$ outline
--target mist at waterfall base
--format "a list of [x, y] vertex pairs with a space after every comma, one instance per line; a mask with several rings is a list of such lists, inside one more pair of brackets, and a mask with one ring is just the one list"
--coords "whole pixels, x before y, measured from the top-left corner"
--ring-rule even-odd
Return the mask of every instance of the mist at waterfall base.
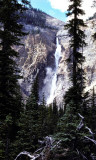
[[61, 55], [61, 45], [59, 43], [58, 36], [56, 40], [56, 45], [57, 47], [54, 55], [55, 59], [55, 68], [47, 67], [46, 70], [46, 76], [44, 80], [44, 84], [43, 91], [42, 91], [44, 94], [46, 102], [47, 105], [51, 104], [56, 96], [57, 81], [57, 70], [58, 72], [59, 63]]

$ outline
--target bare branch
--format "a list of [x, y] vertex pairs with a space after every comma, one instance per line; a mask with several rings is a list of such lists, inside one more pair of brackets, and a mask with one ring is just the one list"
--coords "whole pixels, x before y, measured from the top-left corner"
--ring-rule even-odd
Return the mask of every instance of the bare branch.
[[24, 155], [28, 156], [31, 160], [35, 160], [39, 157], [41, 156], [38, 154], [34, 156], [32, 156], [29, 152], [25, 151], [24, 151], [20, 153], [19, 153], [15, 159], [16, 160], [18, 160], [16, 159], [22, 155]]
[[92, 142], [96, 145], [96, 141], [95, 140], [90, 138], [86, 136], [84, 136], [84, 137]]
[[84, 125], [84, 117], [80, 114], [78, 112], [78, 114], [81, 119], [81, 120], [78, 126], [77, 125], [77, 130], [80, 130]]

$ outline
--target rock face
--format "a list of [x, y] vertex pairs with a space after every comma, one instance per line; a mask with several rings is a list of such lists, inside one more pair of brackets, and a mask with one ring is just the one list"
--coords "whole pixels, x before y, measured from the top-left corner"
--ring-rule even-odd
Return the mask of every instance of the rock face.
[[[85, 30], [86, 37], [85, 42], [86, 40], [87, 46], [85, 47], [83, 47], [83, 54], [85, 57], [85, 61], [83, 66], [86, 76], [86, 86], [85, 91], [92, 90], [94, 86], [95, 90], [96, 90], [96, 58], [96, 40], [95, 42], [92, 36], [96, 31], [96, 20], [94, 19], [86, 22], [87, 27], [83, 28], [84, 32]], [[71, 48], [69, 48], [69, 43], [70, 37], [68, 35], [67, 31], [63, 29], [60, 29], [57, 34], [57, 35], [59, 38], [62, 48], [62, 57], [60, 61], [60, 63], [58, 69], [58, 74], [57, 89], [56, 94], [57, 92], [57, 101], [60, 102], [62, 98], [66, 91], [69, 87], [71, 85], [69, 81], [68, 66], [66, 62], [66, 60], [68, 57], [70, 53]]]
[[54, 54], [56, 47], [55, 43], [55, 39], [56, 31], [48, 29], [44, 29], [43, 31], [41, 28], [40, 33], [35, 33], [34, 35], [30, 33], [25, 37], [22, 40], [22, 44], [23, 42], [24, 46], [20, 46], [20, 47], [16, 49], [19, 51], [20, 55], [18, 60], [17, 60], [19, 67], [21, 71], [21, 75], [23, 76], [23, 79], [19, 80], [19, 82], [21, 86], [23, 93], [23, 97], [24, 95], [29, 96], [32, 84], [33, 81], [37, 74], [38, 72], [39, 76], [39, 90], [41, 90], [43, 86], [43, 81], [46, 75], [46, 71], [45, 70], [47, 66], [55, 67], [54, 66]]
[[[39, 26], [40, 27], [30, 24], [24, 24], [24, 30], [29, 33], [28, 35], [22, 38], [22, 42], [24, 46], [15, 47], [16, 50], [19, 51], [20, 55], [18, 59], [17, 58], [17, 62], [21, 71], [21, 75], [23, 76], [23, 79], [19, 80], [19, 81], [22, 91], [24, 99], [25, 101], [26, 96], [30, 95], [31, 88], [33, 81], [37, 74], [38, 72], [39, 78], [39, 85], [40, 101], [42, 98], [42, 91], [44, 87], [44, 81], [46, 77], [46, 68], [50, 67], [50, 68], [54, 69], [55, 67], [55, 58], [54, 56], [56, 48], [56, 36], [58, 36], [60, 44], [61, 44], [62, 50], [61, 56], [57, 72], [57, 77], [56, 98], [59, 105], [61, 104], [62, 106], [63, 97], [67, 89], [69, 88], [70, 84], [69, 78], [68, 65], [66, 61], [70, 53], [69, 42], [70, 38], [66, 30], [64, 30], [64, 22], [63, 22], [45, 14], [46, 20], [46, 26], [49, 26], [44, 28]], [[88, 90], [92, 88], [92, 87], [96, 85], [96, 54], [95, 56], [96, 48], [96, 43], [92, 38], [93, 33], [96, 31], [96, 23], [94, 19], [86, 22], [87, 23], [87, 27], [82, 29], [84, 30], [87, 37], [86, 38], [87, 46], [83, 48], [83, 52], [86, 60], [84, 64], [84, 71], [85, 69], [87, 79], [86, 84], [86, 90]]]
[[[42, 99], [43, 90], [45, 92], [43, 89], [44, 84], [44, 80], [46, 76], [46, 68], [49, 67], [54, 68], [55, 66], [55, 62], [54, 55], [56, 48], [56, 36], [58, 29], [59, 28], [60, 28], [59, 24], [62, 26], [64, 26], [64, 22], [63, 22], [52, 17], [39, 11], [46, 20], [44, 25], [43, 26], [41, 22], [39, 26], [33, 24], [27, 23], [25, 23], [29, 21], [27, 20], [21, 20], [21, 24], [22, 22], [24, 26], [23, 30], [29, 34], [24, 37], [22, 37], [21, 41], [24, 45], [23, 46], [15, 47], [15, 48], [19, 53], [19, 58], [17, 59], [17, 63], [21, 72], [21, 76], [24, 78], [19, 80], [24, 100], [26, 103], [26, 99], [30, 94], [32, 84], [37, 74], [38, 74], [39, 78], [39, 86], [40, 102]], [[28, 10], [26, 14], [28, 19], [29, 17], [27, 16], [31, 15], [31, 17], [39, 13], [38, 12], [38, 11], [35, 12], [35, 10]]]

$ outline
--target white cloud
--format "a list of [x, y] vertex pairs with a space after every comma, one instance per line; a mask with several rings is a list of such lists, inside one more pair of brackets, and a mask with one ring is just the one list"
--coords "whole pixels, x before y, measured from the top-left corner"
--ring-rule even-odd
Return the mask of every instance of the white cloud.
[[92, 15], [96, 12], [96, 8], [94, 8], [92, 7], [93, 3], [93, 0], [83, 0], [83, 3], [82, 8], [83, 8], [85, 12], [85, 17], [84, 15], [85, 19], [86, 19], [92, 16], [94, 16]]
[[[86, 19], [92, 16], [93, 16], [94, 12], [95, 14], [96, 8], [94, 8], [92, 7], [93, 3], [93, 0], [83, 0], [82, 5], [82, 7], [85, 12], [84, 19]], [[49, 1], [51, 4], [52, 8], [57, 9], [58, 9], [62, 12], [63, 12], [67, 11], [68, 7], [69, 3], [70, 4], [68, 0], [49, 0]]]
[[58, 9], [62, 12], [65, 12], [67, 10], [68, 4], [69, 4], [67, 0], [49, 0], [51, 4], [52, 8]]

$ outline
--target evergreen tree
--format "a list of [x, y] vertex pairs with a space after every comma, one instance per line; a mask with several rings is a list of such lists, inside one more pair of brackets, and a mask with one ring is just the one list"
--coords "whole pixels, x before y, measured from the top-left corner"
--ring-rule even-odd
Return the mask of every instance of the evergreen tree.
[[55, 132], [57, 128], [58, 116], [58, 107], [56, 103], [56, 99], [54, 99], [53, 104], [53, 132]]
[[94, 135], [96, 138], [96, 95], [94, 87], [93, 87], [91, 99], [91, 101], [90, 99], [91, 103], [89, 107], [89, 119], [88, 117], [89, 121], [89, 124], [92, 129], [93, 133], [94, 131]]
[[9, 149], [12, 141], [13, 141], [16, 134], [17, 128], [16, 123], [16, 119], [19, 118], [22, 104], [21, 99], [20, 88], [18, 84], [18, 79], [20, 78], [19, 73], [19, 71], [17, 67], [15, 59], [17, 58], [19, 54], [13, 48], [14, 45], [20, 45], [20, 36], [21, 38], [24, 34], [25, 35], [22, 31], [22, 25], [18, 23], [19, 17], [20, 19], [18, 12], [22, 12], [26, 7], [29, 3], [27, 0], [21, 0], [22, 3], [19, 3], [18, 0], [0, 0], [0, 121], [1, 121], [4, 126], [7, 118], [9, 121], [11, 116], [11, 121], [10, 125], [7, 123], [6, 122], [7, 127], [4, 127], [5, 129], [1, 131], [0, 138], [0, 140], [5, 147], [2, 148], [4, 154], [2, 158], [1, 154], [1, 159], [6, 159], [6, 160], [10, 159], [9, 154]]
[[18, 154], [20, 151], [24, 151], [25, 150], [29, 152], [33, 152], [37, 147], [38, 141], [38, 112], [36, 104], [36, 100], [33, 94], [31, 94], [30, 98], [27, 103], [26, 108], [27, 109], [22, 112], [21, 113], [20, 119], [19, 122], [19, 129], [17, 137], [17, 142], [15, 142], [17, 145], [16, 149], [17, 147], [18, 149]]
[[[81, 28], [82, 27], [86, 26], [85, 25], [82, 19], [78, 18], [85, 13], [84, 12], [81, 8], [80, 9], [82, 1], [80, 0], [70, 0], [70, 3], [72, 3], [69, 7], [68, 11], [67, 16], [73, 16], [73, 17], [65, 27], [68, 29], [69, 34], [71, 38], [70, 41], [70, 47], [72, 51], [72, 52], [68, 60], [68, 64], [69, 62], [72, 67], [71, 73], [72, 73], [70, 78], [72, 82], [72, 87], [70, 89], [73, 93], [72, 98], [74, 102], [77, 106], [77, 109], [82, 103], [82, 93], [85, 86], [84, 85], [84, 81], [85, 77], [84, 76], [84, 72], [82, 67], [82, 63], [83, 63], [85, 58], [84, 57], [82, 51], [80, 51], [81, 48], [86, 45], [85, 40], [84, 42], [85, 35]], [[67, 94], [66, 98], [68, 96], [68, 92]], [[69, 98], [70, 100], [70, 97]]]
[[50, 135], [51, 134], [52, 136], [53, 132], [53, 112], [52, 105], [50, 105], [47, 109], [47, 134]]
[[59, 108], [59, 112], [58, 115], [60, 119], [64, 114], [64, 111], [62, 107]]
[[[81, 27], [84, 27], [85, 25], [83, 21], [80, 17], [80, 16], [84, 14], [84, 12], [81, 8], [81, 6], [82, 0], [70, 0], [71, 5], [69, 5], [69, 7], [68, 11], [67, 16], [71, 16], [73, 17], [65, 27], [67, 28], [71, 38], [70, 41], [70, 47], [72, 51], [72, 52], [68, 60], [69, 64], [71, 64], [72, 68], [72, 73], [70, 78], [72, 83], [72, 88], [71, 86], [67, 92], [66, 91], [65, 100], [66, 109], [67, 111], [67, 106], [69, 107], [73, 105], [72, 110], [70, 110], [70, 114], [72, 114], [72, 116], [78, 120], [78, 115], [75, 114], [79, 113], [77, 112], [82, 113], [83, 103], [83, 98], [84, 100], [83, 93], [83, 92], [85, 85], [84, 86], [85, 81], [84, 72], [82, 67], [83, 61], [84, 63], [84, 58], [81, 48], [86, 45], [85, 40], [84, 42], [85, 35]], [[77, 117], [74, 116], [76, 115]]]
[[38, 89], [34, 88], [34, 84], [37, 82], [35, 80], [34, 83], [33, 82], [31, 93], [28, 99], [26, 106], [27, 114], [29, 118], [28, 117], [28, 121], [30, 128], [30, 136], [32, 136], [31, 139], [32, 137], [34, 148], [38, 142], [38, 109], [39, 111], [37, 100], [37, 94], [39, 94], [35, 91]]
[[79, 160], [84, 159], [84, 156], [89, 158], [91, 156], [90, 147], [90, 142], [87, 143], [85, 139], [84, 141], [84, 136], [87, 135], [88, 135], [88, 131], [86, 129], [86, 124], [82, 122], [81, 120], [82, 124], [81, 126], [80, 119], [79, 115], [82, 115], [84, 110], [83, 108], [84, 96], [83, 92], [85, 85], [85, 77], [83, 67], [84, 58], [82, 50], [81, 50], [83, 46], [87, 45], [86, 44], [84, 40], [85, 39], [85, 35], [82, 29], [80, 29], [86, 25], [84, 24], [83, 20], [79, 17], [84, 14], [84, 12], [81, 8], [81, 6], [82, 0], [70, 0], [70, 3], [68, 11], [67, 16], [72, 16], [71, 20], [68, 21], [70, 22], [66, 25], [66, 29], [68, 29], [69, 34], [71, 38], [70, 40], [70, 44], [71, 52], [70, 56], [68, 60], [68, 64], [70, 64], [72, 69], [70, 72], [72, 73], [70, 79], [72, 83], [72, 85], [66, 93], [65, 97], [65, 113], [63, 117], [61, 119], [58, 124], [58, 132], [57, 137], [61, 139], [62, 139], [62, 144], [64, 148], [68, 149], [68, 151], [65, 156], [65, 159], [67, 160], [71, 159], [71, 160], [75, 159]]
[[27, 150], [32, 147], [33, 147], [32, 143], [30, 146], [31, 141], [29, 141], [30, 134], [29, 131], [28, 117], [26, 109], [25, 111], [23, 107], [22, 110], [20, 114], [20, 117], [18, 121], [18, 128], [19, 126], [17, 134], [15, 139], [11, 145], [10, 154], [11, 155], [10, 159], [15, 159], [16, 157], [20, 152], [20, 151], [24, 151], [25, 149]]
[[1, 46], [0, 53], [0, 113], [1, 111], [0, 116], [1, 118], [5, 118], [7, 114], [11, 113], [12, 115], [12, 117], [18, 117], [19, 109], [21, 107], [18, 107], [18, 84], [18, 78], [20, 78], [15, 60], [13, 59], [17, 57], [18, 57], [18, 53], [12, 48], [14, 44], [15, 45], [20, 45], [20, 37], [24, 35], [25, 35], [22, 31], [22, 25], [20, 24], [18, 24], [19, 14], [18, 16], [18, 11], [26, 10], [25, 9], [23, 5], [24, 4], [26, 5], [28, 4], [28, 0], [22, 1], [23, 4], [21, 4], [16, 0], [1, 0], [0, 3], [0, 40], [1, 38], [0, 45]]
[[30, 96], [29, 97], [26, 104], [25, 108], [25, 110], [23, 106], [23, 108], [20, 116], [19, 123], [19, 131], [18, 131], [15, 143], [13, 145], [14, 148], [18, 148], [17, 149], [13, 155], [13, 157], [15, 157], [17, 153], [18, 155], [20, 151], [21, 152], [25, 150], [29, 152], [34, 152], [38, 145], [39, 131], [39, 124], [38, 120], [39, 118], [39, 114], [38, 97], [38, 89], [35, 87], [38, 87], [37, 76], [33, 83]]
[[13, 140], [10, 141], [12, 134], [12, 126], [13, 120], [12, 122], [12, 117], [10, 114], [6, 116], [5, 120], [1, 120], [0, 123], [0, 158], [1, 160], [10, 159], [10, 147], [8, 146], [11, 146], [11, 141]]
[[39, 139], [40, 139], [44, 138], [47, 134], [47, 109], [45, 103], [45, 98], [43, 93], [43, 98], [41, 104], [40, 103], [39, 108], [38, 112], [39, 110], [38, 117], [38, 125], [39, 123], [38, 131]]
[[34, 95], [36, 99], [36, 103], [38, 104], [39, 100], [39, 78], [37, 73], [35, 80], [34, 78], [34, 82], [32, 88], [33, 91], [31, 92], [34, 92]]

